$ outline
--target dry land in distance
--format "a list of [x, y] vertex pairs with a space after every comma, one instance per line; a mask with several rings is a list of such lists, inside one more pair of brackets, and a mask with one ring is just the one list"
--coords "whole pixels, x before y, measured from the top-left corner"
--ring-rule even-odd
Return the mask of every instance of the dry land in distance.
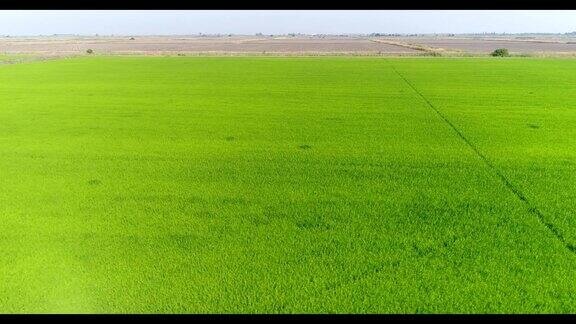
[[463, 56], [484, 56], [498, 48], [507, 48], [513, 55], [530, 56], [576, 56], [576, 37], [553, 35], [533, 37], [523, 36], [436, 36], [387, 36], [383, 37], [361, 36], [258, 36], [251, 35], [242, 36], [68, 36], [0, 37], [0, 54], [32, 54], [45, 56], [85, 54], [89, 48], [96, 54], [193, 55], [301, 55], [414, 56], [424, 55]]

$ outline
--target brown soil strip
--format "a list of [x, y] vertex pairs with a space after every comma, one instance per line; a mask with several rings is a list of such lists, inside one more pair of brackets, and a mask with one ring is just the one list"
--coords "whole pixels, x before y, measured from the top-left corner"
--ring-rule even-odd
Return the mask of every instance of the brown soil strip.
[[420, 51], [428, 53], [437, 53], [440, 49], [429, 47], [427, 46], [408, 43], [398, 42], [389, 40], [377, 39], [371, 39], [371, 41], [375, 42], [380, 43], [407, 48], [418, 51]]

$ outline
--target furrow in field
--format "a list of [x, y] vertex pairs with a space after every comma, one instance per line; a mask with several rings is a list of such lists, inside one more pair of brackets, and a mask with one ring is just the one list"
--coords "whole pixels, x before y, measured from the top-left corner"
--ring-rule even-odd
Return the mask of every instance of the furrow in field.
[[459, 138], [463, 140], [466, 144], [500, 180], [507, 189], [518, 198], [521, 202], [525, 204], [529, 212], [536, 217], [571, 253], [576, 253], [576, 246], [568, 241], [562, 234], [555, 225], [548, 221], [542, 212], [528, 199], [526, 195], [507, 178], [487, 157], [476, 145], [472, 142], [435, 106], [405, 77], [392, 65], [390, 66], [398, 76], [424, 101], [428, 107], [434, 111], [456, 134]]

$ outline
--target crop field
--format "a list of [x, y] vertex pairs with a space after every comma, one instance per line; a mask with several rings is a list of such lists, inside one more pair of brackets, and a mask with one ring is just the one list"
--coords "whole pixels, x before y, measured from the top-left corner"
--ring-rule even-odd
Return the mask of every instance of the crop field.
[[13, 53], [57, 54], [78, 54], [90, 49], [99, 54], [139, 54], [156, 55], [168, 53], [178, 54], [189, 53], [200, 53], [205, 55], [211, 53], [237, 55], [242, 53], [255, 55], [264, 53], [273, 54], [309, 55], [320, 54], [347, 55], [351, 54], [362, 55], [410, 55], [419, 54], [416, 50], [401, 46], [379, 42], [374, 42], [371, 38], [361, 37], [298, 37], [240, 36], [207, 37], [173, 36], [140, 36], [135, 38], [121, 37], [48, 37], [20, 37], [0, 38], [0, 52]]
[[454, 58], [118, 57], [94, 56], [0, 66], [0, 313], [216, 313], [522, 313], [576, 313], [576, 61], [564, 59], [506, 58]]
[[512, 53], [530, 54], [545, 53], [552, 55], [558, 55], [562, 53], [569, 54], [576, 54], [576, 43], [574, 39], [562, 40], [549, 40], [545, 39], [531, 40], [503, 39], [462, 38], [441, 38], [423, 37], [421, 38], [408, 38], [397, 40], [401, 42], [418, 44], [434, 48], [440, 48], [448, 50], [457, 50], [472, 54], [478, 54], [482, 53], [487, 54], [498, 48], [507, 48]]

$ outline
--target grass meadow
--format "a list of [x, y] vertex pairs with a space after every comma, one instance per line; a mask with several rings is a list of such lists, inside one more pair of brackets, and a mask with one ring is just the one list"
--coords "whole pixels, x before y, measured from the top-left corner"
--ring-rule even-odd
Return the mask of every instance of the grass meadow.
[[0, 313], [216, 313], [523, 313], [576, 313], [576, 61], [563, 59], [507, 58], [405, 58], [93, 57], [0, 65]]

